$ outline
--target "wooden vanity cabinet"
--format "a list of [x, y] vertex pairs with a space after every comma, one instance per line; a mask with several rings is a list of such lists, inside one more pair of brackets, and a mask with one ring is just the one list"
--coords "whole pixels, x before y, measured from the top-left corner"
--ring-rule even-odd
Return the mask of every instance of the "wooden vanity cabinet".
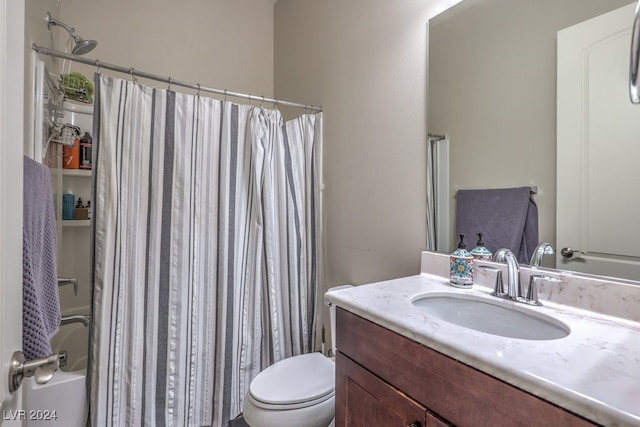
[[526, 426], [545, 426], [582, 427], [598, 425], [495, 378], [338, 307], [337, 314], [336, 400], [336, 427], [343, 427], [408, 427], [413, 425], [419, 427], [469, 426], [473, 427]]
[[341, 379], [336, 391], [336, 399], [340, 399], [341, 404], [336, 403], [336, 419], [341, 426], [358, 427], [386, 426], [445, 427], [450, 425], [429, 412], [427, 408], [390, 385], [339, 352], [336, 357], [336, 372], [337, 378]]

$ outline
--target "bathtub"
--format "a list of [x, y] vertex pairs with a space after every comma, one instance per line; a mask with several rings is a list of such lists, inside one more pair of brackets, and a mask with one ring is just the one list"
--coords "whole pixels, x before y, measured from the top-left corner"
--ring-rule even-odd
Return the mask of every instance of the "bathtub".
[[[61, 326], [59, 332], [50, 340], [53, 352], [67, 351], [67, 364], [59, 369], [48, 383], [43, 385], [36, 384], [33, 378], [28, 378], [23, 381], [25, 418], [26, 422], [23, 426], [30, 427], [42, 426], [51, 427], [84, 427], [87, 413], [86, 406], [86, 374], [89, 328], [80, 323], [74, 323]], [[88, 307], [77, 307], [61, 313], [64, 315], [88, 313]]]
[[83, 427], [87, 416], [86, 403], [86, 369], [72, 372], [66, 372], [58, 370], [47, 384], [41, 385], [36, 384], [33, 378], [28, 378], [23, 381], [24, 395], [24, 404], [26, 427], [44, 426], [49, 427]]

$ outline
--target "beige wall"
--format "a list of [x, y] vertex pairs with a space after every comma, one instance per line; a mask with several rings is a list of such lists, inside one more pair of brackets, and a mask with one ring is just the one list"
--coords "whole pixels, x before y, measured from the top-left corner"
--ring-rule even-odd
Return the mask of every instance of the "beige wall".
[[[85, 56], [95, 59], [161, 75], [214, 87], [258, 95], [273, 96], [273, 0], [192, 0], [179, 2], [166, 0], [142, 0], [138, 1], [116, 0], [107, 2], [96, 0], [26, 0], [25, 57], [25, 153], [31, 153], [30, 131], [33, 85], [31, 74], [31, 43], [64, 51], [69, 35], [61, 26], [49, 30], [44, 20], [47, 10], [55, 18], [76, 29], [81, 38], [98, 40], [98, 47]], [[40, 55], [52, 72], [62, 72], [62, 61]], [[94, 67], [73, 63], [70, 71], [80, 71], [92, 79]], [[111, 75], [127, 78], [123, 74], [107, 72]], [[165, 85], [148, 81], [143, 82], [152, 85]], [[67, 61], [64, 72], [69, 72]]]
[[[347, 283], [359, 284], [419, 273], [420, 252], [425, 246], [425, 176], [427, 20], [451, 0], [424, 0], [420, 2], [377, 0], [279, 0], [274, 7], [272, 0], [191, 0], [184, 2], [161, 0], [116, 0], [108, 2], [96, 0], [62, 0], [58, 18], [76, 29], [83, 38], [98, 40], [99, 44], [89, 57], [154, 73], [221, 88], [325, 106], [324, 192], [327, 251], [327, 285]], [[94, 68], [74, 63], [72, 70], [92, 75]], [[67, 38], [63, 30], [58, 29], [62, 49]]]
[[275, 94], [279, 98], [324, 106], [324, 194], [326, 233], [327, 286], [345, 283], [360, 284], [419, 273], [419, 252], [425, 248], [425, 176], [427, 23], [439, 1], [342, 0], [279, 0], [275, 7]]
[[[159, 75], [213, 87], [258, 95], [271, 96], [273, 92], [273, 3], [269, 0], [189, 0], [182, 1], [165, 0], [61, 0], [61, 13], [60, 20], [75, 28], [81, 37], [99, 41], [97, 48], [85, 56]], [[94, 68], [75, 64], [72, 69], [92, 75]], [[123, 74], [109, 73], [122, 79]], [[158, 83], [145, 82], [154, 86]]]
[[[328, 285], [348, 282], [358, 284], [417, 273], [419, 269], [419, 254], [425, 242], [425, 154], [424, 141], [426, 133], [426, 22], [445, 1], [398, 2], [363, 0], [353, 1], [279, 0], [274, 7], [271, 0], [191, 0], [184, 2], [149, 0], [128, 1], [62, 0], [59, 19], [75, 28], [83, 38], [98, 40], [99, 46], [86, 56], [158, 74], [232, 90], [325, 106], [325, 199]], [[94, 68], [75, 63], [72, 69], [90, 75]], [[58, 29], [62, 49], [67, 38], [62, 29]]]
[[[33, 58], [31, 47], [33, 43], [50, 48], [57, 48], [57, 37], [55, 37], [53, 32], [48, 30], [45, 20], [46, 13], [49, 12], [55, 17], [59, 14], [58, 0], [27, 0], [25, 3], [25, 60], [24, 71], [25, 75], [24, 108], [24, 134], [25, 138], [24, 149], [24, 153], [30, 156], [32, 155], [32, 146], [31, 127], [33, 102], [34, 84], [32, 73]], [[54, 71], [57, 67], [57, 61], [53, 58], [42, 57], [49, 70]]]
[[[25, 72], [29, 72], [31, 65], [31, 47], [33, 43], [50, 48], [58, 48], [58, 33], [47, 28], [45, 17], [48, 11], [54, 17], [58, 16], [60, 11], [59, 1], [55, 0], [26, 0], [25, 5], [25, 46], [27, 54], [26, 57]], [[43, 61], [49, 66], [53, 67], [55, 59], [42, 57]]]
[[[451, 141], [451, 195], [456, 189], [477, 188], [492, 188], [537, 185], [539, 193], [535, 196], [539, 211], [540, 240], [555, 244], [556, 172], [556, 32], [561, 29], [629, 3], [629, 0], [535, 0], [474, 0], [450, 11], [430, 22], [429, 95], [429, 128], [431, 132], [449, 134]], [[455, 199], [452, 197], [452, 224], [455, 224]]]

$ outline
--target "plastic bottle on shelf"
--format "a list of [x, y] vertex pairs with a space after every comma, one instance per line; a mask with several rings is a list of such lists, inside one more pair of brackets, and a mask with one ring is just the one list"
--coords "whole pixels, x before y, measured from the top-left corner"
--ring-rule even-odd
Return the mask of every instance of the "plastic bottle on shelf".
[[88, 209], [83, 205], [82, 200], [83, 199], [79, 198], [76, 206], [75, 207], [75, 219], [78, 220], [85, 220], [89, 219], [88, 216]]
[[75, 195], [70, 188], [63, 196], [62, 211], [62, 220], [75, 220]]
[[80, 139], [80, 150], [79, 154], [80, 158], [79, 167], [81, 169], [92, 169], [92, 138], [89, 132], [85, 132], [83, 136]]
[[80, 165], [80, 141], [77, 137], [74, 141], [73, 145], [65, 145], [63, 148], [63, 169], [79, 169]]

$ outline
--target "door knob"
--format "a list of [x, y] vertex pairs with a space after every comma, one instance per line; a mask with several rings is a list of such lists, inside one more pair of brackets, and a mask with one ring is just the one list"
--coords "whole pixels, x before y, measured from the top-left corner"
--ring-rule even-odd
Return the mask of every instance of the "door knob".
[[561, 256], [567, 259], [570, 259], [574, 257], [579, 257], [580, 255], [584, 255], [583, 251], [573, 249], [569, 247], [565, 247], [561, 249]]
[[60, 366], [64, 366], [66, 359], [66, 353], [54, 353], [47, 357], [26, 361], [21, 351], [15, 351], [10, 362], [9, 377], [9, 390], [12, 394], [21, 386], [22, 382], [25, 377], [35, 377], [36, 384], [45, 384], [49, 381]]

